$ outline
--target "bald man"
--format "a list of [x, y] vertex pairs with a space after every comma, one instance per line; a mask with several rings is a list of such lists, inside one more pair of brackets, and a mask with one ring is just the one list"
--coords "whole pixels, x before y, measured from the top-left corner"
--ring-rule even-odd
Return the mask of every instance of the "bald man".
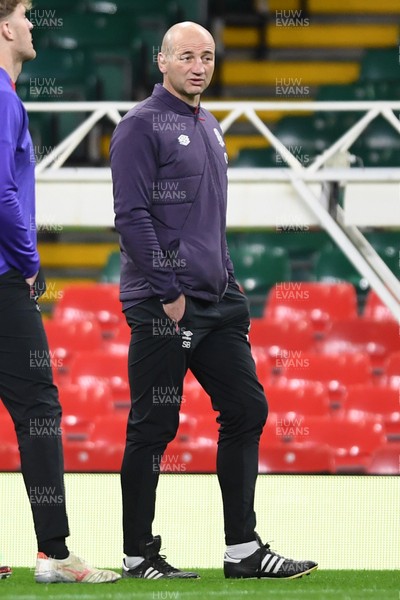
[[[256, 376], [255, 366], [247, 338], [250, 322], [247, 300], [237, 285], [226, 242], [227, 167], [228, 159], [221, 129], [215, 118], [200, 106], [200, 97], [211, 81], [214, 69], [215, 43], [210, 33], [198, 24], [185, 22], [174, 25], [165, 35], [157, 60], [164, 82], [155, 86], [153, 94], [126, 114], [115, 130], [111, 144], [111, 162], [114, 194], [115, 224], [120, 236], [121, 258], [121, 299], [125, 315], [132, 332], [128, 361], [132, 405], [128, 421], [126, 446], [121, 475], [123, 503], [124, 557], [122, 576], [134, 578], [196, 578], [198, 574], [173, 568], [160, 554], [161, 538], [152, 534], [157, 483], [160, 471], [171, 471], [171, 465], [163, 455], [168, 444], [176, 435], [185, 374], [189, 368], [210, 397], [220, 425], [217, 456], [217, 472], [223, 500], [226, 549], [223, 573], [230, 578], [254, 577], [287, 578], [298, 577], [317, 568], [315, 562], [299, 562], [279, 556], [261, 541], [255, 530], [254, 494], [258, 468], [258, 445], [267, 416], [267, 405], [263, 389]], [[180, 453], [179, 460], [174, 462], [174, 472], [187, 470]], [[177, 443], [172, 451], [178, 453], [181, 447]]]

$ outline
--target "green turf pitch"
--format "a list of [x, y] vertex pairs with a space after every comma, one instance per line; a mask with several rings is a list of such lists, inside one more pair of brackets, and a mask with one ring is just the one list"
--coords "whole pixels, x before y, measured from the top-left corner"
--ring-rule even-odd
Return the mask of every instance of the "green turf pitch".
[[400, 571], [316, 571], [300, 579], [282, 581], [260, 580], [224, 580], [221, 570], [198, 570], [201, 580], [121, 580], [113, 584], [96, 585], [92, 584], [56, 584], [46, 585], [34, 583], [32, 569], [16, 568], [9, 579], [0, 581], [0, 600], [34, 600], [42, 598], [49, 600], [68, 600], [73, 599], [92, 600], [186, 600], [229, 599], [300, 600], [400, 600]]

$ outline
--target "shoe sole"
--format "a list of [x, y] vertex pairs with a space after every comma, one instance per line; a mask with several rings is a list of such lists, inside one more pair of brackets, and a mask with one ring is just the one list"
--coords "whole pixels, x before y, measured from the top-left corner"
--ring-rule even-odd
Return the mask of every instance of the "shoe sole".
[[[73, 580], [64, 579], [61, 577], [55, 577], [51, 574], [41, 573], [35, 575], [35, 582], [38, 584], [87, 584], [88, 582]], [[110, 584], [115, 583], [122, 578], [119, 576], [112, 580], [104, 581], [90, 582], [90, 583], [98, 585], [103, 584]]]
[[112, 584], [117, 582], [121, 578], [108, 581], [94, 582], [85, 582], [65, 580], [43, 579], [35, 578], [35, 582], [38, 584], [56, 584], [54, 585], [61, 584], [87, 584], [89, 583], [93, 585], [97, 585]]
[[123, 571], [122, 575], [122, 579], [130, 579], [130, 578], [134, 579], [138, 579], [153, 580], [153, 581], [161, 579], [192, 579], [192, 580], [196, 579], [200, 579], [200, 576], [193, 577], [193, 576], [168, 576], [162, 575], [164, 576], [156, 578], [146, 577], [137, 577], [133, 575], [125, 574]]
[[318, 565], [315, 566], [303, 572], [286, 577], [270, 577], [267, 575], [253, 576], [245, 577], [247, 576], [235, 577], [229, 576], [225, 576], [226, 579], [258, 579], [281, 580], [286, 580], [291, 579], [300, 578], [304, 575], [308, 576], [311, 572], [316, 570], [318, 569]]

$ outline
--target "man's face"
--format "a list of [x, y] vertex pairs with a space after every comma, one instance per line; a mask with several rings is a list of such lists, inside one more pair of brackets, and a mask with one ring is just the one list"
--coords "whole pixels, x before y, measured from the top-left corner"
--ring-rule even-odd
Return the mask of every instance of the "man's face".
[[159, 66], [164, 75], [164, 87], [181, 99], [191, 104], [197, 104], [200, 96], [210, 83], [214, 71], [215, 47], [212, 37], [200, 31], [188, 30], [175, 35], [173, 46], [170, 51], [159, 55]]
[[22, 62], [28, 61], [34, 59], [36, 56], [36, 52], [33, 47], [32, 34], [33, 25], [28, 19], [26, 15], [26, 7], [22, 4], [18, 4], [14, 11], [6, 20], [9, 24], [9, 28], [13, 36], [13, 52], [16, 59]]

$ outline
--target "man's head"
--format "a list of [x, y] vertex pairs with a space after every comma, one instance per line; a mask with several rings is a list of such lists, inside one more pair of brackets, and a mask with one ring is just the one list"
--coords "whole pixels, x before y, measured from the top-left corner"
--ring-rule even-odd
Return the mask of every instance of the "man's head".
[[32, 6], [29, 0], [0, 0], [0, 64], [11, 69], [18, 74], [21, 68], [23, 62], [34, 59], [36, 55], [32, 42], [32, 36], [31, 32], [33, 27], [26, 15], [26, 11]]
[[214, 71], [215, 51], [215, 43], [210, 33], [200, 25], [192, 22], [183, 22], [174, 25], [167, 31], [163, 39], [161, 50], [158, 56], [158, 66], [163, 75], [163, 86], [174, 95], [194, 106], [198, 104], [201, 94], [209, 85]]

